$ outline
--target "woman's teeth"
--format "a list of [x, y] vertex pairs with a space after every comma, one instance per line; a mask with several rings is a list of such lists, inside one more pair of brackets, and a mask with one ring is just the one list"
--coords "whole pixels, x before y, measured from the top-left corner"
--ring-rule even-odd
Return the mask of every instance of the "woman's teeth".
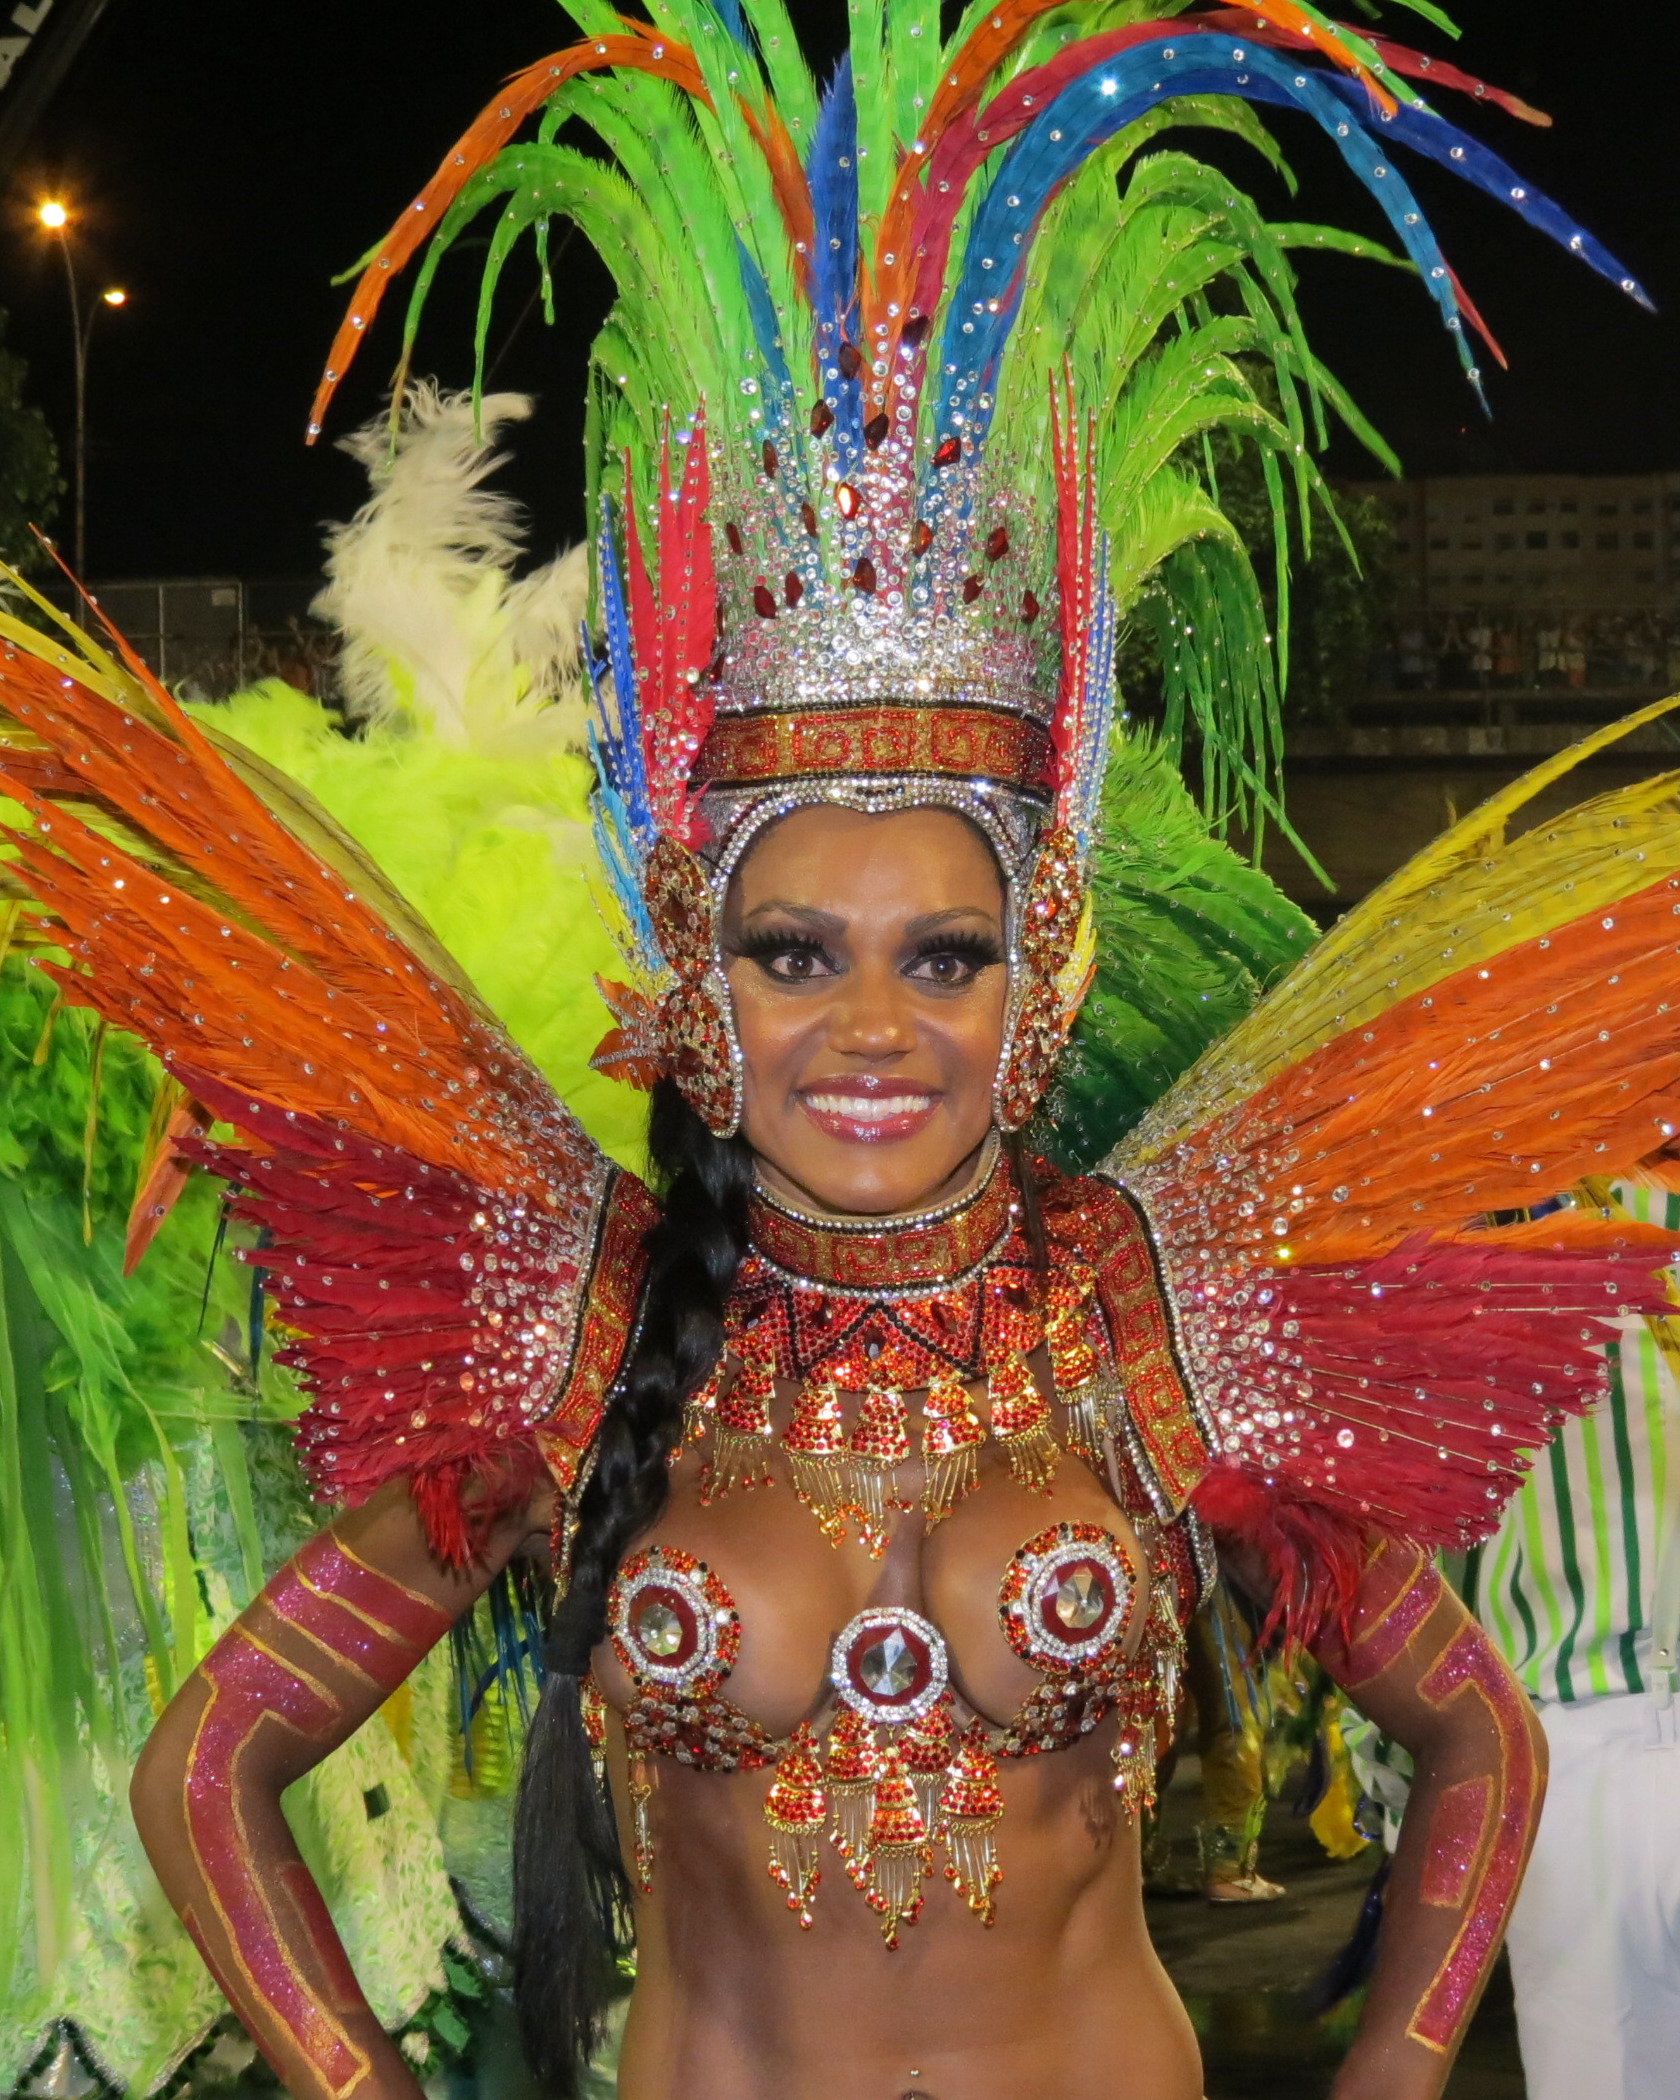
[[933, 1107], [933, 1097], [926, 1095], [896, 1094], [885, 1096], [848, 1096], [836, 1094], [805, 1095], [806, 1106], [815, 1113], [868, 1122], [882, 1122], [925, 1112]]

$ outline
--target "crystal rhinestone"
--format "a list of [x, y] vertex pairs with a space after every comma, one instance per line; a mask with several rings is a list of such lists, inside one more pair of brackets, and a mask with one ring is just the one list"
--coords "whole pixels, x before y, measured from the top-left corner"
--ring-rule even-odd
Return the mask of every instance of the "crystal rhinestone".
[[683, 1644], [684, 1632], [682, 1621], [669, 1604], [657, 1598], [651, 1598], [636, 1612], [635, 1627], [638, 1643], [649, 1656], [666, 1659], [676, 1654]]
[[1077, 1632], [1087, 1630], [1102, 1617], [1106, 1608], [1106, 1600], [1096, 1573], [1090, 1566], [1079, 1566], [1069, 1571], [1058, 1585], [1053, 1601], [1054, 1616], [1070, 1631]]
[[899, 1630], [893, 1629], [863, 1650], [858, 1659], [858, 1671], [864, 1687], [878, 1698], [898, 1697], [911, 1689], [918, 1675], [917, 1658]]

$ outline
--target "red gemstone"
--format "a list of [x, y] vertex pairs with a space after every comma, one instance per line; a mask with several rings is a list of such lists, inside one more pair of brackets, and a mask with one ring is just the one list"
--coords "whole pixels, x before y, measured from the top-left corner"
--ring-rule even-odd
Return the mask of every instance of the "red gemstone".
[[931, 316], [914, 311], [905, 322], [900, 332], [901, 341], [913, 349], [920, 346], [927, 334], [931, 325]]
[[775, 478], [779, 468], [779, 461], [776, 449], [772, 442], [766, 439], [762, 448], [762, 460], [763, 472], [767, 478]]
[[856, 516], [862, 505], [861, 493], [852, 485], [842, 482], [836, 486], [835, 497], [837, 506], [843, 518], [850, 520]]
[[981, 594], [984, 587], [981, 577], [971, 575], [964, 580], [961, 593], [964, 603], [972, 604]]
[[999, 560], [1008, 552], [1010, 543], [1006, 528], [1000, 525], [993, 530], [987, 539], [984, 550], [987, 560], [994, 563]]
[[913, 526], [911, 538], [912, 552], [918, 557], [926, 553], [935, 538], [933, 528], [924, 520], [918, 519]]
[[735, 555], [740, 556], [744, 550], [743, 539], [738, 525], [732, 520], [726, 522], [725, 529], [726, 536], [730, 549]]
[[1038, 616], [1041, 609], [1039, 600], [1030, 588], [1024, 591], [1021, 603], [1021, 617], [1024, 623], [1030, 625]]
[[866, 555], [857, 562], [852, 574], [852, 582], [860, 592], [871, 594], [876, 590], [877, 584], [876, 570], [871, 560]]
[[755, 585], [753, 593], [754, 608], [761, 617], [772, 618], [776, 615], [777, 605], [773, 594], [762, 578]]
[[813, 437], [821, 437], [831, 428], [835, 419], [833, 410], [825, 400], [819, 400], [813, 409], [810, 420], [810, 430]]
[[934, 453], [933, 462], [936, 467], [945, 467], [956, 463], [961, 459], [962, 447], [960, 437], [954, 435], [943, 440]]
[[890, 426], [887, 414], [883, 410], [865, 424], [864, 429], [865, 442], [872, 451], [878, 449], [886, 438]]
[[787, 606], [791, 608], [797, 605], [802, 597], [804, 588], [802, 580], [796, 571], [789, 570], [784, 581], [784, 595]]
[[842, 341], [837, 356], [838, 367], [843, 377], [849, 380], [855, 379], [863, 367], [864, 359], [857, 347], [848, 341]]
[[800, 515], [806, 533], [812, 537], [816, 537], [819, 529], [816, 511], [810, 503], [806, 502], [801, 507]]

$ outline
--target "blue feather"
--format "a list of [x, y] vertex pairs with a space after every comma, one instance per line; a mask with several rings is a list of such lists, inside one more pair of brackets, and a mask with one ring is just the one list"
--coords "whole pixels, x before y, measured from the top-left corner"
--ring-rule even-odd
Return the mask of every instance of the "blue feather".
[[1091, 71], [1069, 83], [1010, 147], [972, 223], [943, 344], [944, 387], [935, 426], [943, 432], [960, 416], [970, 438], [982, 437], [990, 414], [984, 405], [1020, 306], [1025, 260], [1036, 224], [1064, 183], [1117, 132], [1165, 100], [1187, 94], [1212, 93], [1291, 106], [1315, 117], [1377, 200], [1456, 336], [1463, 361], [1471, 363], [1448, 271], [1420, 207], [1382, 149], [1330, 88], [1334, 75], [1301, 69], [1263, 49], [1204, 36], [1185, 39], [1181, 30], [1172, 46], [1152, 42], [1094, 62]]
[[740, 8], [738, 0], [712, 0], [712, 9], [731, 37], [742, 50], [756, 57], [756, 50]]
[[[1468, 134], [1431, 111], [1419, 111], [1402, 106], [1391, 117], [1384, 114], [1381, 120], [1408, 148], [1444, 166], [1490, 194], [1651, 311], [1654, 304], [1637, 281], [1608, 249], [1543, 192], [1537, 190], [1499, 157]], [[1365, 99], [1356, 84], [1338, 76], [1330, 81], [1335, 92], [1358, 112]]]
[[741, 280], [754, 331], [755, 343], [771, 382], [762, 393], [765, 434], [774, 436], [786, 421], [794, 395], [792, 377], [786, 359], [778, 318], [770, 290], [762, 271], [737, 234], [737, 257]]
[[616, 703], [616, 725], [604, 709], [602, 693], [597, 686], [597, 719], [601, 733], [600, 741], [612, 754], [611, 776], [627, 800], [633, 825], [651, 830], [653, 819], [647, 782], [634, 656], [613, 528], [613, 506], [609, 496], [601, 496], [598, 560], [600, 594]]
[[[1208, 92], [1293, 108], [1315, 118], [1378, 203], [1440, 310], [1473, 383], [1479, 381], [1448, 268], [1416, 198], [1372, 129], [1370, 100], [1362, 86], [1335, 72], [1306, 67], [1265, 50], [1206, 36], [1186, 37], [1181, 29], [1107, 58], [1093, 60], [1090, 72], [1070, 82], [1009, 148], [974, 217], [948, 313], [941, 358], [943, 386], [934, 426], [942, 435], [959, 426], [971, 442], [982, 439], [989, 419], [988, 397], [1021, 302], [1024, 261], [1039, 219], [1067, 180], [1120, 129], [1171, 97]], [[1520, 181], [1503, 161], [1433, 113], [1404, 106], [1382, 119], [1398, 141], [1477, 183], [1638, 299], [1645, 295], [1614, 257], [1547, 198]]]
[[842, 341], [856, 339], [859, 240], [859, 204], [857, 178], [857, 111], [850, 53], [841, 60], [822, 101], [806, 167], [814, 215], [811, 304], [817, 327], [817, 348], [827, 394], [836, 415], [833, 437], [842, 471], [851, 470], [862, 447], [862, 393], [858, 379], [845, 379], [835, 362]]

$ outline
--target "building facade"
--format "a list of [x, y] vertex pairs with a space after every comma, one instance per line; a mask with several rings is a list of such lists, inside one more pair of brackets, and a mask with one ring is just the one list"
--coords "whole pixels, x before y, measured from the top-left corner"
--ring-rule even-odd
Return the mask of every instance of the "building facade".
[[1639, 476], [1491, 475], [1352, 485], [1384, 507], [1394, 527], [1395, 618], [1389, 645], [1371, 665], [1369, 684], [1374, 692], [1568, 688], [1598, 692], [1657, 692], [1680, 684], [1680, 472]]

